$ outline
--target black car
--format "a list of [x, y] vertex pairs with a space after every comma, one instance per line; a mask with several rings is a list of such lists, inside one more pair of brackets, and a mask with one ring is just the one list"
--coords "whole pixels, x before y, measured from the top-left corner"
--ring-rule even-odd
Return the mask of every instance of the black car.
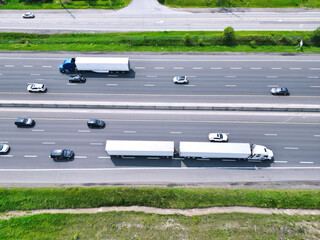
[[52, 150], [50, 153], [50, 157], [54, 159], [60, 160], [63, 159], [67, 159], [69, 160], [74, 158], [74, 152], [72, 150], [62, 149], [64, 150], [59, 149], [57, 150]]
[[92, 120], [88, 120], [87, 124], [89, 128], [104, 128], [105, 126], [105, 122], [103, 120], [91, 119]]
[[287, 88], [282, 88], [278, 87], [276, 88], [272, 88], [271, 90], [271, 94], [274, 95], [290, 95], [290, 94]]
[[86, 82], [86, 78], [84, 76], [80, 75], [73, 75], [75, 76], [70, 76], [69, 78], [69, 82], [72, 83], [82, 83]]
[[15, 120], [15, 125], [18, 127], [33, 127], [35, 125], [35, 121], [33, 119], [25, 118], [19, 118]]

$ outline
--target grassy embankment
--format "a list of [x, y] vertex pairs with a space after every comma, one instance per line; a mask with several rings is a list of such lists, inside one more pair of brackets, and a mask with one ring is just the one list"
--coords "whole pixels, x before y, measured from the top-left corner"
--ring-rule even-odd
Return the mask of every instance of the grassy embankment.
[[[85, 9], [89, 8], [108, 9], [119, 9], [124, 7], [128, 5], [132, 0], [62, 0], [63, 5], [68, 9]], [[60, 0], [3, 0], [7, 3], [2, 5], [0, 0], [0, 9], [63, 9], [60, 3]]]
[[[165, 216], [161, 215], [130, 212], [111, 212], [107, 213], [87, 214], [45, 214], [0, 220], [0, 239], [269, 239], [320, 239], [320, 216], [301, 216], [244, 214], [237, 213], [227, 214], [214, 214], [190, 217], [178, 215]], [[23, 188], [0, 188], [0, 205], [2, 216], [6, 215], [5, 210], [21, 210], [63, 208], [77, 208], [109, 206], [130, 206], [134, 205], [164, 208], [192, 208], [216, 206], [248, 206], [282, 208], [301, 208], [320, 209], [320, 190], [263, 190], [241, 189], [232, 190], [228, 189], [194, 188], [156, 188], [140, 187], [134, 188], [116, 187], [96, 187], [94, 188], [35, 188], [31, 189]]]
[[172, 7], [184, 7], [188, 8], [193, 7], [203, 8], [228, 7], [239, 7], [260, 8], [293, 8], [297, 7], [316, 8], [320, 7], [320, 0], [221, 0], [217, 1], [209, 0], [157, 0], [163, 4]]
[[149, 214], [130, 212], [111, 212], [107, 213], [87, 214], [44, 214], [18, 218], [12, 218], [9, 220], [0, 220], [0, 239], [38, 240], [43, 239], [65, 239], [63, 240], [82, 239], [86, 240], [93, 239], [143, 239], [147, 240], [154, 239], [162, 240], [173, 239], [195, 239], [199, 240], [218, 239], [244, 239], [248, 240], [253, 239], [275, 240], [280, 239], [319, 239], [320, 216], [306, 216], [268, 215], [235, 213], [227, 214], [214, 214], [190, 217], [178, 215], [166, 215]]
[[193, 32], [181, 32], [173, 31], [171, 32], [150, 32], [116, 33], [90, 34], [83, 33], [75, 34], [38, 34], [16, 33], [0, 33], [0, 50], [17, 50], [60, 51], [126, 51], [175, 52], [223, 52], [227, 51], [232, 52], [301, 52], [296, 50], [296, 46], [302, 38], [304, 41], [303, 53], [320, 53], [320, 47], [315, 47], [311, 40], [313, 32], [309, 31], [239, 31], [235, 32], [237, 42], [237, 46], [223, 46], [222, 40], [223, 32], [216, 31], [212, 32], [195, 31]]

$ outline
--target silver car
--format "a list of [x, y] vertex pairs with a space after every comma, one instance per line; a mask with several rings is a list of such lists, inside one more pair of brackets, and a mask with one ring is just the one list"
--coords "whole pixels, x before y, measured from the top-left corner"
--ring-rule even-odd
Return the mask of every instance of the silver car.
[[29, 85], [28, 84], [27, 90], [30, 92], [47, 92], [47, 87], [43, 84], [34, 83]]
[[26, 12], [28, 13], [25, 13], [21, 16], [24, 18], [35, 18], [35, 17], [34, 13], [30, 12]]
[[10, 150], [10, 149], [9, 145], [5, 144], [1, 144], [0, 142], [0, 154], [7, 154]]
[[179, 84], [188, 84], [188, 81], [187, 76], [177, 76], [173, 78], [173, 82]]
[[227, 142], [228, 140], [228, 135], [224, 133], [210, 133], [208, 137], [211, 142]]

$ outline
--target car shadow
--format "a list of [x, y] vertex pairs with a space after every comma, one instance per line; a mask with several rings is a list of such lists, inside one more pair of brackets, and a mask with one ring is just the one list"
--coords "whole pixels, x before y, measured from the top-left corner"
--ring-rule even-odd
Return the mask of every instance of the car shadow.
[[124, 73], [118, 72], [120, 73], [102, 73], [88, 72], [70, 73], [65, 74], [69, 77], [74, 75], [78, 75], [78, 74], [83, 76], [87, 78], [87, 82], [89, 77], [89, 79], [92, 78], [135, 78], [135, 71], [131, 69], [130, 72]]

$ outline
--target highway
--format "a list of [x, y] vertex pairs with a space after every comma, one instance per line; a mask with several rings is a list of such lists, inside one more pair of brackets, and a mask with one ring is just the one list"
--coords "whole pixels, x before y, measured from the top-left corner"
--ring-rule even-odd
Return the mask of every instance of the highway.
[[316, 9], [250, 9], [243, 8], [231, 9], [204, 9], [206, 8], [191, 9], [169, 8], [161, 5], [155, 0], [133, 0], [128, 7], [118, 10], [87, 9], [79, 10], [74, 9], [64, 10], [33, 10], [36, 16], [35, 19], [22, 19], [21, 14], [24, 13], [20, 10], [1, 10], [1, 14], [2, 18], [0, 26], [0, 32], [23, 32], [46, 33], [86, 32], [91, 33], [107, 32], [156, 31], [221, 31], [228, 26], [232, 26], [236, 30], [288, 30], [311, 31], [319, 27], [320, 23], [319, 11]]
[[[135, 102], [220, 103], [258, 103], [281, 104], [320, 104], [320, 87], [319, 80], [320, 74], [319, 55], [299, 55], [263, 54], [210, 54], [206, 55], [186, 54], [110, 54], [62, 53], [36, 52], [1, 52], [0, 57], [0, 79], [2, 83], [0, 94], [0, 100], [38, 100], [112, 102]], [[58, 67], [66, 58], [78, 56], [126, 56], [130, 58], [131, 70], [130, 74], [104, 74], [84, 73], [88, 81], [84, 84], [69, 84], [68, 75], [58, 72]], [[48, 92], [44, 94], [31, 94], [26, 91], [27, 84], [34, 83], [44, 83], [48, 88]], [[272, 96], [269, 91], [273, 87], [288, 87], [292, 96]], [[173, 76], [184, 75], [189, 77], [190, 83], [186, 85], [175, 85], [172, 81]]]
[[[51, 109], [1, 108], [0, 115], [1, 141], [10, 145], [12, 149], [9, 155], [1, 155], [1, 168], [63, 168], [103, 168], [126, 167], [180, 167], [184, 165], [188, 167], [244, 167], [253, 166], [268, 167], [272, 166], [283, 167], [320, 166], [319, 156], [320, 152], [318, 147], [320, 143], [320, 113], [281, 113], [265, 112], [261, 113], [241, 112], [171, 111], [97, 110]], [[209, 132], [223, 132], [229, 134], [230, 142], [248, 142], [263, 145], [274, 150], [275, 162], [253, 163], [218, 160], [203, 161], [179, 159], [137, 158], [122, 159], [109, 157], [104, 150], [106, 140], [146, 140], [175, 141], [177, 150], [179, 141], [196, 141], [207, 142]], [[74, 161], [56, 162], [49, 158], [49, 151], [57, 148], [68, 148], [74, 150], [76, 155]], [[32, 128], [17, 128], [14, 124], [14, 120], [19, 117], [27, 117], [36, 120], [36, 125]], [[106, 123], [106, 129], [89, 129], [85, 122], [91, 118], [103, 119]]]
[[[177, 111], [157, 111], [58, 109], [0, 108], [0, 114], [1, 142], [11, 145], [11, 152], [7, 155], [0, 155], [1, 173], [0, 183], [5, 184], [9, 183], [26, 184], [90, 183], [95, 184], [99, 183], [148, 184], [174, 183], [178, 184], [195, 183], [230, 182], [263, 181], [299, 181], [319, 180], [318, 170], [320, 166], [319, 156], [320, 132], [320, 114], [316, 113], [239, 112]], [[230, 142], [248, 142], [264, 145], [273, 150], [275, 155], [274, 162], [250, 163], [245, 161], [215, 160], [204, 160], [148, 158], [110, 158], [104, 150], [106, 139], [123, 140], [163, 140], [174, 141], [177, 148], [179, 141], [208, 141], [207, 134], [213, 131], [221, 131], [229, 134]], [[74, 150], [76, 156], [73, 161], [53, 161], [49, 156], [50, 149], [67, 148]], [[17, 128], [14, 124], [14, 120], [18, 117], [27, 117], [35, 119], [36, 123], [35, 128]], [[96, 118], [103, 119], [106, 123], [106, 129], [89, 129], [86, 125], [86, 121], [90, 118]]]

